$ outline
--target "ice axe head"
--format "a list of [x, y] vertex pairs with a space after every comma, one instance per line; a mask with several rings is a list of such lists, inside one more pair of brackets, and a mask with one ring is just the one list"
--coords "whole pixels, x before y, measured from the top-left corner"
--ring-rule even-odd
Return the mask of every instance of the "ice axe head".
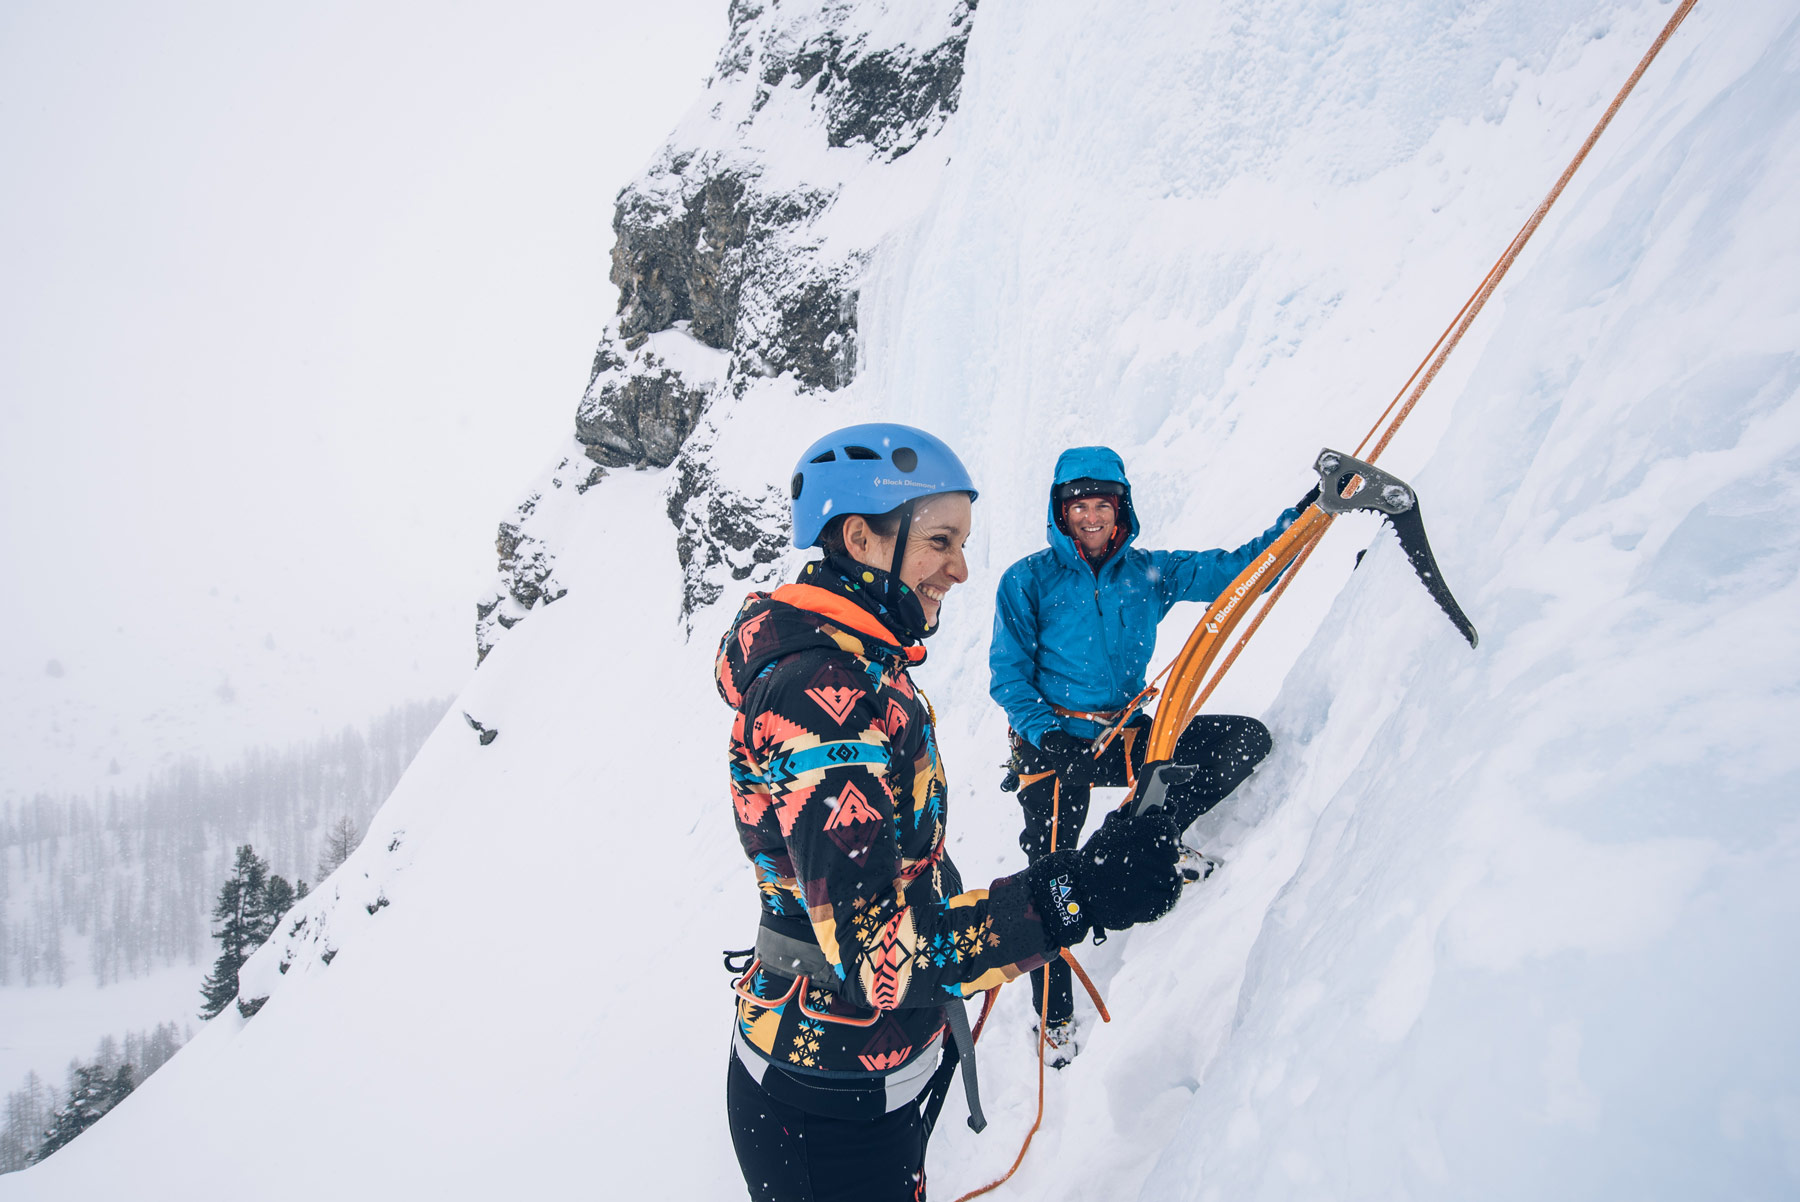
[[1191, 780], [1200, 771], [1197, 766], [1176, 764], [1165, 760], [1146, 764], [1139, 774], [1133, 800], [1128, 802], [1133, 817], [1163, 808], [1168, 788]]

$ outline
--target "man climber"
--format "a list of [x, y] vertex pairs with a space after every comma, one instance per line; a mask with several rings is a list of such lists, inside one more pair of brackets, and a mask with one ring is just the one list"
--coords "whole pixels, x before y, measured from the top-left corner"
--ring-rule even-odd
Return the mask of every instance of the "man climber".
[[[1123, 787], [1143, 764], [1150, 718], [1140, 710], [1096, 759], [1090, 743], [1119, 720], [1126, 705], [1143, 689], [1159, 621], [1180, 601], [1210, 602], [1299, 516], [1299, 509], [1285, 509], [1271, 528], [1233, 551], [1147, 551], [1131, 546], [1140, 528], [1121, 458], [1108, 447], [1076, 447], [1061, 453], [1048, 500], [1047, 547], [1012, 564], [1000, 581], [990, 653], [991, 695], [1009, 716], [1012, 759], [1025, 824], [1019, 842], [1033, 863], [1057, 848], [1077, 847], [1093, 785]], [[1172, 761], [1200, 769], [1186, 784], [1170, 786], [1164, 803], [1180, 831], [1232, 792], [1272, 747], [1268, 729], [1253, 717], [1204, 715], [1194, 718], [1177, 740]], [[1048, 1063], [1060, 1069], [1079, 1051], [1068, 965], [1059, 959], [1031, 974], [1035, 1015], [1043, 1012], [1046, 975], [1050, 994], [1045, 1031]], [[1191, 851], [1182, 861], [1186, 876], [1195, 880], [1211, 866]]]

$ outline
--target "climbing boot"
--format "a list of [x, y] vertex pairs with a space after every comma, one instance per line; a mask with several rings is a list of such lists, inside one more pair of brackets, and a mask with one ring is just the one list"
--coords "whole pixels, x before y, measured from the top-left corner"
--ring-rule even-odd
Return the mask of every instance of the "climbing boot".
[[1056, 1069], [1061, 1069], [1070, 1063], [1080, 1050], [1080, 1033], [1077, 1021], [1072, 1017], [1059, 1022], [1052, 1022], [1045, 1028], [1042, 1052], [1046, 1066]]
[[1206, 880], [1223, 862], [1184, 843], [1180, 847], [1177, 869], [1184, 885], [1193, 884]]

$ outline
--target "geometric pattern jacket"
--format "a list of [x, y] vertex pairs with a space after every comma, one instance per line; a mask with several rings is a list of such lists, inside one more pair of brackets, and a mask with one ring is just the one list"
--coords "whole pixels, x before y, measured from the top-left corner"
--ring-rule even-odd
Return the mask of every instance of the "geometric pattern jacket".
[[880, 608], [858, 580], [815, 561], [797, 583], [749, 596], [721, 644], [715, 667], [718, 692], [737, 713], [730, 739], [731, 798], [741, 844], [754, 869], [766, 925], [815, 941], [837, 976], [834, 990], [808, 986], [763, 968], [742, 986], [768, 1005], [738, 999], [737, 1022], [747, 1044], [789, 1072], [835, 1076], [892, 1072], [916, 1057], [944, 1026], [943, 1000], [970, 996], [1041, 966], [1054, 952], [1022, 876], [998, 879], [987, 889], [965, 890], [946, 852], [947, 790], [930, 707], [907, 673], [925, 655], [922, 645], [907, 646], [879, 619]]

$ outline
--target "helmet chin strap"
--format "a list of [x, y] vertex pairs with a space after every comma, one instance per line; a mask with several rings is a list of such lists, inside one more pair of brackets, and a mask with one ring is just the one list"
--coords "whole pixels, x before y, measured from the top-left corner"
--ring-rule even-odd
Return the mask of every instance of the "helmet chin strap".
[[914, 501], [908, 501], [900, 509], [900, 521], [897, 531], [894, 551], [885, 586], [887, 595], [884, 600], [889, 612], [908, 627], [913, 638], [926, 638], [936, 630], [936, 623], [925, 617], [922, 600], [915, 592], [902, 583], [901, 574], [914, 513]]
[[[889, 570], [891, 581], [890, 587], [900, 587], [901, 570], [914, 512], [914, 502], [909, 500], [900, 509], [901, 514], [892, 561]], [[898, 597], [890, 599], [890, 608], [898, 603]]]

